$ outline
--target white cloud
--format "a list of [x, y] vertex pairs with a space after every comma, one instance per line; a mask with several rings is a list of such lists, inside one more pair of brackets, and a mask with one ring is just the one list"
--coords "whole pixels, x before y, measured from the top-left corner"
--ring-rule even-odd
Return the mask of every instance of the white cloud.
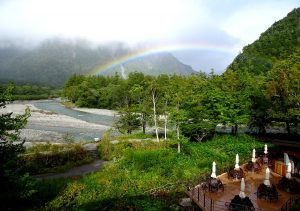
[[[300, 5], [299, 0], [238, 0], [213, 1], [209, 0], [4, 0], [0, 1], [0, 39], [4, 37], [12, 37], [39, 40], [53, 36], [76, 37], [85, 38], [95, 42], [122, 41], [130, 44], [141, 43], [166, 43], [170, 45], [178, 43], [182, 44], [199, 43], [209, 43], [213, 46], [221, 46], [225, 52], [231, 55], [241, 50], [243, 46], [252, 42], [274, 22], [282, 18], [290, 11]], [[213, 68], [214, 64], [207, 64]], [[225, 63], [219, 60], [215, 62]], [[201, 63], [206, 61], [201, 59]]]
[[260, 34], [269, 28], [274, 22], [279, 20], [286, 16], [293, 8], [300, 4], [295, 1], [265, 1], [253, 2], [249, 1], [249, 3], [244, 5], [236, 11], [229, 16], [224, 22], [221, 27], [225, 31], [232, 36], [240, 39], [240, 43], [236, 46], [241, 49], [242, 47], [253, 42], [259, 38]]

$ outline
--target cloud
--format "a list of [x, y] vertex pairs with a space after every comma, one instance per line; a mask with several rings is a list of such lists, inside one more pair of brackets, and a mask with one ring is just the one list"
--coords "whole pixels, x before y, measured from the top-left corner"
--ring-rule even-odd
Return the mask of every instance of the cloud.
[[[174, 43], [189, 44], [210, 43], [211, 49], [197, 51], [198, 56], [185, 51], [185, 56], [181, 53], [182, 61], [192, 65], [196, 69], [206, 69], [200, 67], [218, 66], [223, 70], [227, 65], [229, 54], [233, 58], [244, 46], [252, 42], [275, 21], [284, 17], [287, 13], [300, 5], [299, 0], [288, 0], [284, 1], [274, 0], [245, 0], [237, 1], [233, 0], [221, 1], [198, 0], [80, 0], [1, 0], [0, 4], [0, 39], [11, 38], [21, 39], [26, 43], [37, 42], [57, 35], [66, 38], [84, 38], [99, 43], [115, 41], [125, 42], [131, 45], [138, 43], [170, 44]], [[216, 52], [216, 57], [210, 52]], [[219, 53], [221, 48], [223, 53]]]

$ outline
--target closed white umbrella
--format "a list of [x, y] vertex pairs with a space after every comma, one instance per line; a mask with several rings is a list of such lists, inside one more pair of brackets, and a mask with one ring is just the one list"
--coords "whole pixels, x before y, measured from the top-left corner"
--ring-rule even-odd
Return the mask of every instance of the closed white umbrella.
[[269, 181], [270, 177], [270, 171], [268, 167], [266, 170], [266, 172], [264, 182], [264, 183], [266, 186], [270, 186], [270, 179]]
[[236, 154], [236, 161], [235, 166], [235, 170], [238, 170], [239, 168], [239, 156], [240, 155]]
[[212, 172], [211, 176], [212, 178], [216, 178], [216, 165], [215, 160], [212, 165]]
[[256, 151], [257, 150], [253, 149], [252, 154], [252, 162], [256, 162], [256, 157], [255, 159], [256, 155]]
[[264, 147], [264, 154], [267, 154], [268, 152], [267, 144], [265, 144]]
[[288, 162], [286, 176], [286, 178], [291, 179], [291, 162]]
[[245, 198], [245, 182], [243, 177], [241, 180], [240, 194], [239, 192], [240, 199], [241, 197], [242, 199]]

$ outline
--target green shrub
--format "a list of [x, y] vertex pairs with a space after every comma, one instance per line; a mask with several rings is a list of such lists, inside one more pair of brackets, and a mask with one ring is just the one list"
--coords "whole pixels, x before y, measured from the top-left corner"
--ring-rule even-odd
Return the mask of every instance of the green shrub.
[[67, 210], [70, 209], [72, 210], [73, 209], [77, 207], [76, 200], [76, 198], [84, 188], [83, 184], [82, 184], [78, 182], [75, 182], [68, 184], [66, 191], [65, 191], [55, 199], [55, 201], [50, 202], [46, 204], [45, 210], [60, 210], [62, 207]]
[[19, 157], [18, 164], [24, 172], [28, 172], [33, 175], [36, 174], [56, 172], [65, 170], [75, 166], [81, 165], [93, 161], [92, 156], [78, 144], [68, 145], [52, 145], [49, 144], [45, 145], [37, 145], [27, 150], [26, 154], [23, 154]]

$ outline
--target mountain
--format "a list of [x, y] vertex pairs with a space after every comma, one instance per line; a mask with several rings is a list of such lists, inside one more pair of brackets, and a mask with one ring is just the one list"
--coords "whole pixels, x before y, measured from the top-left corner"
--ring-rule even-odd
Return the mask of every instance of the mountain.
[[258, 40], [251, 44], [243, 48], [243, 50], [234, 60], [227, 68], [235, 71], [246, 71], [256, 75], [265, 74], [277, 65], [284, 62], [289, 63], [294, 66], [300, 67], [300, 7], [290, 12], [286, 17], [275, 23], [263, 33], [261, 35]]
[[149, 55], [126, 62], [120, 65], [117, 65], [100, 73], [106, 75], [114, 75], [116, 72], [124, 78], [126, 78], [130, 72], [142, 72], [146, 75], [151, 75], [156, 76], [163, 73], [164, 74], [173, 75], [171, 74], [184, 75], [190, 75], [196, 72], [189, 66], [182, 63], [177, 59], [170, 53], [158, 53]]
[[[94, 68], [106, 64], [115, 59], [130, 54], [134, 50], [121, 43], [113, 43], [95, 46], [85, 40], [79, 40], [51, 39], [45, 41], [34, 47], [26, 47], [15, 44], [11, 42], [4, 41], [0, 42], [0, 82], [11, 81], [18, 83], [30, 83], [46, 85], [57, 87], [62, 87], [70, 75], [75, 74], [90, 74]], [[179, 74], [183, 75], [190, 74], [194, 72], [191, 67], [183, 64], [170, 54], [166, 53], [155, 54], [134, 60], [123, 65], [127, 75], [131, 71], [138, 71], [154, 75], [166, 73], [167, 74]], [[119, 72], [118, 68], [114, 68], [104, 73], [110, 75], [110, 71]]]

